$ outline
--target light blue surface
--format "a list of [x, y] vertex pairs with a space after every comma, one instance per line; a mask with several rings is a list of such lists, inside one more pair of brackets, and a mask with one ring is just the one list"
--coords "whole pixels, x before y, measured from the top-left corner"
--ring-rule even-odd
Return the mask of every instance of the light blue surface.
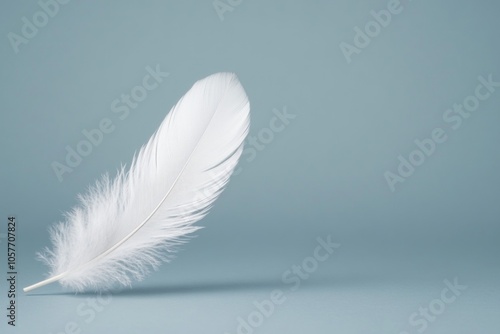
[[[499, 1], [402, 1], [398, 8], [393, 1], [231, 1], [220, 19], [212, 1], [70, 1], [16, 52], [9, 40], [9, 33], [22, 34], [23, 16], [31, 20], [41, 7], [35, 1], [3, 2], [0, 6], [1, 110], [0, 222], [15, 214], [18, 220], [18, 290], [41, 279], [46, 271], [34, 254], [49, 244], [47, 228], [76, 203], [76, 195], [106, 171], [112, 172], [131, 159], [134, 152], [150, 137], [170, 108], [195, 81], [220, 70], [236, 72], [251, 99], [252, 133], [240, 170], [201, 225], [206, 227], [178, 255], [177, 259], [128, 291], [114, 292], [109, 303], [92, 295], [71, 295], [55, 284], [19, 297], [17, 328], [6, 326], [6, 281], [1, 286], [1, 331], [23, 333], [238, 333], [238, 317], [248, 320], [256, 310], [254, 303], [269, 299], [274, 290], [282, 291], [285, 299], [252, 333], [420, 333], [498, 333], [500, 304], [499, 232], [500, 158], [500, 88], [492, 92], [479, 88], [479, 94], [491, 93], [455, 131], [456, 119], [442, 119], [449, 109], [475, 94], [479, 76], [500, 81]], [[392, 191], [383, 174], [398, 171], [398, 155], [406, 159], [418, 148], [413, 141], [431, 138], [433, 129], [442, 128], [448, 140], [437, 144], [432, 154]], [[114, 127], [71, 172], [58, 179], [51, 164], [65, 162], [67, 145], [74, 149], [85, 137], [82, 131], [97, 128], [103, 119], [109, 119]], [[311, 265], [318, 239], [329, 236], [341, 246], [305, 278], [295, 292], [283, 278], [294, 265]], [[355, 46], [355, 29], [375, 20], [370, 12], [389, 8], [399, 12], [348, 61], [341, 49], [342, 42]], [[168, 74], [129, 114], [111, 109], [113, 102], [142, 84], [144, 76], [157, 66]], [[443, 289], [456, 278], [466, 288], [450, 303], [443, 303]], [[432, 306], [440, 314], [425, 322], [419, 308]], [[5, 244], [2, 238], [0, 266], [5, 269]], [[276, 115], [293, 114], [281, 124]]]

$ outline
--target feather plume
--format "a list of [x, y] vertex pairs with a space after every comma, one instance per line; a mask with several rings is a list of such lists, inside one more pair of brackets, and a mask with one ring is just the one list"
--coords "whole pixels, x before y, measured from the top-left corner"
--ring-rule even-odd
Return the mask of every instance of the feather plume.
[[57, 224], [50, 231], [53, 247], [38, 255], [50, 268], [49, 279], [23, 289], [26, 292], [56, 281], [65, 287], [79, 292], [88, 290], [95, 291], [105, 290], [115, 286], [130, 286], [134, 280], [141, 280], [153, 269], [157, 269], [161, 263], [170, 261], [178, 245], [186, 242], [190, 234], [201, 228], [193, 224], [205, 216], [226, 185], [242, 153], [244, 140], [248, 132], [250, 106], [245, 92], [234, 73], [217, 73], [199, 81], [188, 91], [170, 111], [156, 132], [135, 156], [128, 171], [122, 168], [112, 181], [106, 174], [84, 195], [79, 195], [80, 205], [65, 215], [65, 221]]

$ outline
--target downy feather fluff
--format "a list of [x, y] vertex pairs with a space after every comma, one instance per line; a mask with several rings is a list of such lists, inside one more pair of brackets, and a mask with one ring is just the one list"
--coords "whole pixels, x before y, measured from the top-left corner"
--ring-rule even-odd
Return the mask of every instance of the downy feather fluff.
[[249, 103], [245, 92], [235, 75], [230, 73], [217, 73], [199, 81], [188, 91], [170, 111], [156, 132], [135, 156], [128, 171], [122, 168], [113, 180], [105, 175], [84, 195], [79, 195], [80, 205], [65, 215], [65, 220], [50, 229], [53, 247], [38, 255], [50, 268], [49, 278], [24, 289], [28, 291], [56, 281], [65, 287], [77, 291], [101, 291], [117, 286], [130, 286], [133, 280], [142, 280], [152, 269], [156, 269], [161, 263], [170, 261], [177, 245], [184, 243], [190, 234], [200, 228], [193, 224], [205, 216], [226, 185], [242, 153], [243, 143], [249, 128]]

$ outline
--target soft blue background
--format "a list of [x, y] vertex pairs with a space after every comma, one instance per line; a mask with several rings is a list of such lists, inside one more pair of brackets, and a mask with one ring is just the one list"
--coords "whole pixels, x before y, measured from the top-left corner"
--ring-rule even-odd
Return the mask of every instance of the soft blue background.
[[[371, 20], [370, 11], [384, 9], [388, 1], [281, 1], [244, 0], [220, 20], [211, 1], [114, 1], [71, 1], [16, 54], [7, 39], [8, 32], [20, 33], [23, 15], [30, 18], [40, 9], [35, 1], [4, 1], [0, 4], [1, 110], [0, 221], [13, 214], [18, 218], [18, 289], [41, 279], [47, 268], [35, 260], [35, 252], [49, 245], [47, 227], [62, 218], [62, 213], [76, 204], [76, 196], [103, 173], [130, 161], [134, 152], [150, 137], [170, 108], [195, 81], [217, 71], [236, 71], [249, 96], [252, 108], [252, 135], [257, 135], [274, 118], [273, 107], [298, 116], [250, 161], [242, 161], [243, 171], [235, 177], [210, 214], [200, 224], [206, 227], [179, 254], [177, 259], [127, 292], [115, 293], [112, 300], [89, 324], [75, 310], [93, 295], [64, 294], [57, 284], [20, 296], [16, 333], [59, 333], [70, 320], [79, 324], [81, 333], [236, 333], [237, 316], [245, 317], [254, 309], [253, 302], [268, 297], [273, 288], [288, 289], [281, 282], [281, 273], [313, 253], [317, 237], [330, 235], [343, 246], [296, 291], [287, 293], [287, 301], [254, 333], [418, 333], [407, 321], [411, 314], [440, 296], [444, 280], [456, 278], [469, 288], [428, 327], [425, 333], [499, 333], [500, 302], [499, 236], [500, 154], [500, 88], [455, 132], [441, 120], [444, 111], [475, 91], [478, 76], [491, 74], [500, 82], [499, 1], [490, 0], [402, 1], [403, 11], [348, 64], [338, 46], [342, 41], [352, 43], [355, 28]], [[435, 127], [443, 127], [450, 137], [410, 178], [391, 192], [382, 174], [397, 167], [399, 154], [406, 156], [415, 148], [413, 140], [427, 138]], [[111, 118], [117, 128], [61, 183], [51, 169], [52, 161], [64, 161], [66, 144], [74, 147], [83, 137], [80, 131], [97, 127], [102, 118]], [[112, 101], [142, 82], [146, 67], [158, 65], [171, 75], [122, 121], [109, 109]], [[0, 329], [5, 330], [6, 291], [2, 279]], [[0, 263], [5, 269], [5, 244], [3, 239]]]

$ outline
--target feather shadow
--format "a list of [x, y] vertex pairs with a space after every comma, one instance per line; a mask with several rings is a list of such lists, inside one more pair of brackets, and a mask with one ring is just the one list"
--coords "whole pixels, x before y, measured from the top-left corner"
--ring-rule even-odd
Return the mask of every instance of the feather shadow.
[[[252, 291], [280, 289], [286, 292], [291, 291], [291, 284], [285, 284], [280, 280], [266, 279], [246, 280], [225, 281], [201, 282], [195, 282], [175, 284], [161, 284], [136, 286], [133, 288], [114, 290], [109, 290], [113, 297], [141, 297], [167, 295], [182, 295], [195, 294], [218, 293], [228, 293], [246, 291]], [[329, 288], [346, 288], [351, 287], [355, 288], [377, 284], [382, 284], [383, 280], [375, 276], [359, 274], [354, 274], [350, 275], [336, 276], [330, 277], [326, 276], [308, 280], [302, 281], [299, 290]], [[31, 296], [67, 296], [82, 297], [95, 296], [97, 293], [85, 292], [76, 294], [73, 292], [55, 292], [57, 293], [29, 294]]]

